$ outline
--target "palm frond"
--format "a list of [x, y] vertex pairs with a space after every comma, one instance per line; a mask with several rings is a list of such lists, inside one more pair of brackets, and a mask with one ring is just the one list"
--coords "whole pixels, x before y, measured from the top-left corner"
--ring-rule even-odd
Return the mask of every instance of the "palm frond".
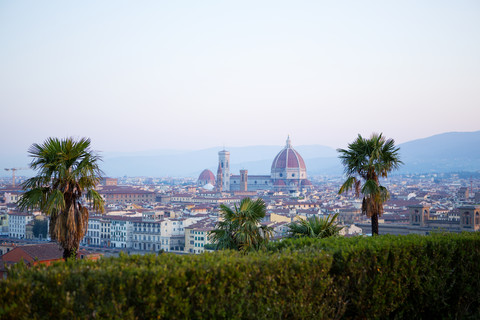
[[288, 232], [288, 236], [294, 238], [307, 237], [324, 238], [333, 236], [337, 236], [343, 228], [335, 221], [338, 217], [338, 213], [333, 215], [329, 215], [325, 218], [321, 218], [316, 216], [290, 223], [288, 226], [289, 230]]
[[88, 209], [82, 205], [82, 197], [85, 193], [86, 200], [91, 202], [93, 210], [104, 212], [104, 201], [95, 189], [102, 174], [98, 164], [101, 159], [97, 154], [90, 149], [90, 139], [84, 138], [77, 140], [70, 138], [61, 139], [55, 138], [49, 138], [41, 144], [32, 144], [28, 151], [29, 155], [32, 159], [30, 167], [38, 172], [36, 176], [25, 181], [21, 186], [25, 191], [17, 203], [22, 210], [37, 209], [50, 216], [50, 227], [49, 232], [52, 239], [56, 240], [63, 246], [64, 250], [70, 252], [78, 250], [78, 246], [86, 231], [88, 220]]
[[[395, 146], [395, 141], [392, 139], [386, 139], [383, 134], [373, 133], [369, 139], [363, 138], [360, 134], [353, 142], [349, 144], [347, 149], [336, 149], [339, 153], [339, 157], [344, 167], [344, 171], [347, 179], [340, 188], [339, 193], [344, 193], [355, 187], [357, 197], [363, 194], [362, 208], [362, 212], [368, 216], [379, 215], [383, 214], [383, 204], [389, 197], [388, 190], [379, 185], [378, 178], [386, 178], [391, 171], [398, 169], [402, 162], [399, 155], [399, 148]], [[356, 179], [354, 184], [354, 178]]]
[[210, 232], [209, 236], [211, 241], [216, 245], [217, 249], [230, 249], [239, 250], [243, 252], [247, 252], [263, 248], [273, 233], [272, 229], [268, 227], [260, 225], [260, 221], [266, 214], [265, 202], [260, 198], [254, 201], [248, 197], [241, 200], [239, 204], [235, 204], [233, 209], [223, 204], [220, 207], [220, 214], [223, 220], [218, 222], [215, 229]]

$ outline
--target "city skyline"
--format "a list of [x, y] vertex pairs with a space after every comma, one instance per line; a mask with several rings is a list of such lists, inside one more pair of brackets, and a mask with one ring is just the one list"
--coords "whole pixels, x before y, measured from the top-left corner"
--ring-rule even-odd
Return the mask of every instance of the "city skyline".
[[[270, 170], [272, 163], [272, 159], [286, 146], [264, 145], [236, 147], [219, 146], [197, 150], [172, 150], [164, 149], [139, 152], [97, 152], [103, 159], [101, 167], [107, 176], [139, 176], [164, 177], [168, 176], [185, 177], [196, 177], [203, 169], [217, 170], [216, 157], [220, 150], [227, 150], [232, 156], [231, 173], [237, 174], [239, 170], [247, 169], [250, 174], [261, 175]], [[403, 163], [398, 173], [418, 173], [479, 172], [479, 166], [480, 152], [474, 147], [480, 144], [480, 131], [473, 132], [450, 132], [437, 135], [426, 138], [414, 140], [398, 145]], [[336, 150], [327, 146], [317, 145], [297, 145], [290, 139], [291, 145], [305, 158], [308, 174], [317, 175], [341, 175], [343, 170]], [[9, 154], [0, 158], [0, 168], [21, 168], [26, 169], [30, 160], [26, 152], [19, 155]], [[19, 175], [32, 175], [34, 171], [28, 170], [19, 170]], [[5, 171], [0, 171], [0, 176], [11, 176], [11, 172]]]
[[3, 122], [0, 133], [4, 137], [1, 154], [25, 154], [32, 143], [41, 143], [48, 137], [90, 137], [94, 149], [105, 152], [169, 149], [198, 150], [216, 146], [281, 145], [289, 133], [296, 145], [320, 144], [334, 148], [344, 147], [359, 134], [368, 136], [373, 132], [380, 132], [399, 143], [452, 131], [477, 131], [480, 100], [480, 41], [478, 37], [480, 4], [474, 1], [405, 3], [391, 4], [376, 1], [361, 3], [350, 1], [331, 3], [244, 2], [237, 4], [216, 2], [172, 4], [145, 2], [133, 4], [115, 2], [49, 3], [0, 1], [0, 99]]

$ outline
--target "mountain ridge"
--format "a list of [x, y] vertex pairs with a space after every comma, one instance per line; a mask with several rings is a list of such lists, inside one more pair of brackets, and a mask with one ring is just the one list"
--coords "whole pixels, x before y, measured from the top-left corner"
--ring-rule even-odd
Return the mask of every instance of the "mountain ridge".
[[[404, 164], [397, 173], [415, 173], [465, 171], [475, 171], [480, 170], [480, 149], [476, 150], [473, 146], [480, 146], [480, 131], [472, 132], [447, 132], [398, 144], [401, 158]], [[137, 175], [150, 175], [156, 166], [158, 175], [181, 176], [195, 176], [203, 170], [208, 169], [215, 173], [217, 167], [218, 153], [223, 147], [212, 147], [206, 149], [187, 151], [181, 154], [165, 156], [161, 158], [153, 157], [137, 157], [138, 162], [143, 161], [142, 167], [143, 171], [137, 170]], [[262, 145], [264, 146], [248, 146], [227, 148], [230, 152], [231, 174], [238, 174], [240, 169], [247, 169], [250, 174], [261, 174], [266, 175], [270, 174], [270, 166], [276, 154], [282, 150], [283, 146]], [[336, 150], [330, 147], [318, 144], [314, 145], [302, 145], [293, 147], [302, 155], [306, 163], [307, 171], [310, 175], [342, 175], [343, 168], [337, 156]], [[124, 158], [107, 158], [116, 173], [121, 173], [117, 169], [129, 167]], [[125, 174], [116, 174], [120, 176]]]
[[[397, 172], [402, 173], [455, 172], [462, 171], [480, 171], [480, 131], [466, 132], [456, 132], [443, 133], [413, 140], [398, 144], [401, 159], [404, 163]], [[157, 176], [197, 177], [199, 173], [205, 169], [209, 169], [216, 173], [218, 158], [218, 152], [224, 147], [212, 147], [198, 150], [184, 150], [166, 149], [150, 150], [139, 152], [102, 152], [103, 161], [102, 168], [106, 175], [114, 177], [125, 176]], [[247, 169], [250, 174], [269, 175], [271, 163], [276, 156], [285, 146], [257, 145], [253, 146], [233, 147], [229, 148], [232, 174], [238, 174], [240, 169]], [[293, 146], [304, 158], [309, 175], [341, 175], [344, 171], [335, 149], [319, 144], [305, 145]], [[8, 163], [20, 163], [20, 159], [28, 157], [13, 154]], [[18, 171], [17, 175], [34, 174], [32, 170]], [[12, 167], [4, 161], [5, 168]], [[4, 171], [4, 177], [10, 174]]]

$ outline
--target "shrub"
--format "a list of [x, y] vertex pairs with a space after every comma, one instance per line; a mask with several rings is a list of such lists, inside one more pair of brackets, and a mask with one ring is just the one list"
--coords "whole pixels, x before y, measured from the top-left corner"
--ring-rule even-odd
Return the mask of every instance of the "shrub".
[[477, 269], [480, 261], [480, 235], [476, 233], [426, 236], [384, 236], [365, 238], [290, 239], [270, 244], [267, 252], [257, 252], [246, 255], [232, 251], [223, 251], [198, 255], [181, 256], [170, 254], [140, 256], [136, 255], [102, 259], [98, 261], [84, 261], [57, 263], [51, 266], [36, 266], [30, 269], [23, 265], [17, 265], [10, 271], [7, 279], [0, 282], [0, 318], [10, 319], [45, 318], [107, 318], [130, 319], [158, 318], [169, 319], [210, 319], [214, 318], [237, 319], [258, 319], [287, 318], [291, 319], [424, 318], [478, 318], [480, 314], [480, 277]]
[[424, 318], [447, 319], [480, 316], [480, 275], [476, 268], [480, 262], [480, 233], [464, 233], [462, 234], [436, 234], [429, 236], [412, 235], [406, 236], [397, 236], [387, 235], [375, 237], [367, 237], [312, 239], [307, 238], [295, 239], [286, 239], [280, 242], [270, 244], [269, 248], [271, 252], [283, 252], [291, 250], [302, 251], [315, 251], [333, 255], [333, 262], [329, 274], [333, 279], [338, 299], [343, 301], [348, 305], [342, 318]]

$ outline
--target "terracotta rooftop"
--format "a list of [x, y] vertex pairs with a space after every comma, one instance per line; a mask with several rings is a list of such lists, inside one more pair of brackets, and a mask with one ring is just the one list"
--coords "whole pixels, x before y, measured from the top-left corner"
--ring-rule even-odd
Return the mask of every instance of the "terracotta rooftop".
[[[19, 257], [23, 257], [30, 262], [31, 261], [38, 260], [36, 261], [63, 259], [63, 249], [56, 243], [45, 243], [43, 244], [34, 244], [19, 246], [3, 255], [2, 257], [4, 261], [18, 262], [20, 260]], [[15, 252], [17, 250], [23, 251], [23, 253], [19, 254]]]
[[213, 185], [215, 184], [215, 177], [213, 173], [210, 170], [206, 169], [204, 170], [203, 170], [198, 179], [200, 181], [202, 181], [210, 183]]
[[290, 138], [288, 138], [285, 148], [277, 154], [273, 161], [272, 165], [272, 169], [291, 168], [298, 168], [306, 170], [305, 162], [301, 156], [297, 151], [293, 149], [290, 142]]

